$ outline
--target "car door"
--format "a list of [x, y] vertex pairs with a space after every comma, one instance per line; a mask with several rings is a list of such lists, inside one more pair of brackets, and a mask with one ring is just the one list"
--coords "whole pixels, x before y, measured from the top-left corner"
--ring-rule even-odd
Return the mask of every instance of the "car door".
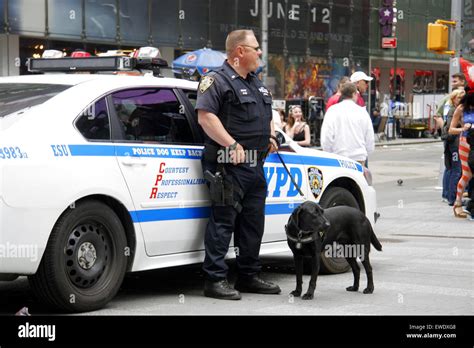
[[189, 105], [184, 105], [182, 93], [170, 88], [135, 88], [117, 91], [108, 97], [120, 129], [116, 146], [116, 157], [126, 181], [136, 209], [132, 214], [133, 221], [140, 224], [146, 245], [146, 253], [151, 256], [163, 255], [203, 250], [203, 234], [209, 213], [208, 191], [202, 173], [201, 161], [203, 146], [196, 142], [199, 137], [189, 111]]

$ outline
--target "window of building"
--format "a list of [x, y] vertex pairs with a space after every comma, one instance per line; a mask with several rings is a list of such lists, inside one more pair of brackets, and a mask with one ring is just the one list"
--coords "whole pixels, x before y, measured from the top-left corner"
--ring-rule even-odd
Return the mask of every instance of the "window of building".
[[444, 71], [437, 71], [436, 74], [436, 93], [448, 93], [449, 85], [449, 73]]
[[[115, 42], [117, 31], [116, 33], [117, 25], [117, 2], [110, 0], [86, 0], [85, 4], [86, 18], [86, 34], [89, 39], [114, 40]], [[120, 11], [120, 20], [126, 20], [124, 14]]]
[[82, 18], [83, 16], [81, 2], [74, 0], [48, 0], [48, 25], [51, 38], [52, 37], [80, 37], [82, 30]]
[[13, 34], [21, 33], [22, 35], [43, 36], [45, 29], [45, 6], [44, 1], [20, 0], [10, 1], [8, 3], [8, 11], [9, 21], [11, 28]]
[[123, 128], [125, 140], [134, 141], [159, 142], [159, 143], [180, 144], [193, 143], [193, 135], [185, 114], [185, 108], [178, 100], [174, 92], [170, 89], [145, 88], [141, 89], [131, 89], [114, 93], [112, 96], [114, 106]]
[[184, 47], [203, 47], [207, 44], [208, 38], [208, 2], [199, 2], [192, 0], [185, 0], [181, 2], [180, 14], [183, 14], [181, 22], [182, 28], [182, 36]]
[[153, 40], [165, 46], [167, 45], [173, 47], [177, 46], [178, 42], [179, 32], [178, 20], [184, 21], [189, 16], [193, 17], [193, 13], [182, 12], [178, 9], [179, 1], [173, 0], [162, 0], [158, 2], [153, 0], [152, 5], [152, 19], [153, 17], [152, 26]]
[[0, 0], [0, 33], [3, 33], [5, 28], [4, 27], [4, 0]]
[[110, 127], [109, 116], [107, 108], [107, 104], [104, 97], [98, 101], [94, 103], [89, 106], [82, 112], [80, 116], [76, 122], [76, 126], [83, 136], [89, 140], [110, 140]]
[[434, 72], [430, 70], [415, 70], [413, 78], [413, 94], [429, 94], [434, 92]]
[[132, 42], [136, 44], [147, 45], [147, 41], [149, 34], [149, 23], [148, 0], [121, 0], [120, 5], [122, 16], [120, 23], [121, 39], [125, 42]]

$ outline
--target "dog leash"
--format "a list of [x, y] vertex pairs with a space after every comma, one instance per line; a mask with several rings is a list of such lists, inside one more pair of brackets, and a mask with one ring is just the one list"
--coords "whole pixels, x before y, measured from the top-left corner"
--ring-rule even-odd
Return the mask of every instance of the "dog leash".
[[[300, 230], [298, 225], [295, 226], [299, 230], [296, 238], [292, 236], [289, 232], [289, 228], [287, 223], [285, 226], [285, 230], [287, 237], [290, 241], [294, 242], [296, 249], [300, 250], [303, 244], [312, 243], [315, 239], [316, 233], [313, 231], [304, 231]], [[299, 193], [302, 197], [304, 201], [308, 201], [306, 197], [303, 193], [300, 187], [289, 170], [285, 162], [282, 157], [277, 150], [276, 153], [280, 160], [286, 171], [290, 177], [293, 184], [297, 189]], [[296, 224], [293, 218], [293, 213], [290, 217], [289, 225], [290, 223]], [[320, 238], [324, 238], [324, 234], [320, 234]]]
[[279, 152], [280, 151], [276, 151], [276, 153], [284, 167], [289, 176], [290, 177], [293, 184], [295, 186], [299, 193], [305, 201], [307, 200], [306, 196], [303, 193], [300, 187], [297, 183], [293, 176], [290, 172], [287, 166]]

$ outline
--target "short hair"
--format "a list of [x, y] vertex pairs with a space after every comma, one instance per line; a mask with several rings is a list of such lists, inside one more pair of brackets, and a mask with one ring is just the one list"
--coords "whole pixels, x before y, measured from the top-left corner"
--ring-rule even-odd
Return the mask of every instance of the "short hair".
[[348, 82], [347, 81], [341, 88], [341, 100], [350, 99], [352, 99], [353, 95], [358, 91], [356, 86], [354, 83]]
[[339, 80], [338, 87], [339, 88], [341, 88], [345, 83], [350, 82], [350, 78], [348, 76], [344, 76]]
[[466, 82], [466, 78], [464, 74], [462, 73], [456, 73], [452, 75], [452, 78], [457, 78], [464, 82], [465, 84]]
[[255, 35], [253, 31], [251, 30], [236, 30], [229, 33], [226, 39], [225, 48], [226, 46], [226, 52], [228, 56], [230, 56], [235, 48], [240, 44], [241, 44], [246, 41], [246, 39], [250, 36]]

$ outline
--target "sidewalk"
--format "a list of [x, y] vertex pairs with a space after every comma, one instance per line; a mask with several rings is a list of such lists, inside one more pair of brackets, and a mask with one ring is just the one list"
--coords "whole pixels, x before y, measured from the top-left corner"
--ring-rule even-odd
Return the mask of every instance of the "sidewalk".
[[[442, 143], [442, 140], [440, 138], [436, 139], [432, 138], [396, 138], [398, 139], [388, 140], [375, 140], [375, 147], [397, 146], [412, 145], [430, 143]], [[313, 147], [315, 146], [311, 147], [313, 149], [321, 150], [321, 147]]]
[[432, 138], [396, 138], [398, 139], [388, 140], [381, 140], [377, 141], [377, 138], [375, 144], [377, 146], [391, 146], [410, 145], [416, 144], [433, 143], [442, 143], [442, 140], [440, 138], [436, 139]]

